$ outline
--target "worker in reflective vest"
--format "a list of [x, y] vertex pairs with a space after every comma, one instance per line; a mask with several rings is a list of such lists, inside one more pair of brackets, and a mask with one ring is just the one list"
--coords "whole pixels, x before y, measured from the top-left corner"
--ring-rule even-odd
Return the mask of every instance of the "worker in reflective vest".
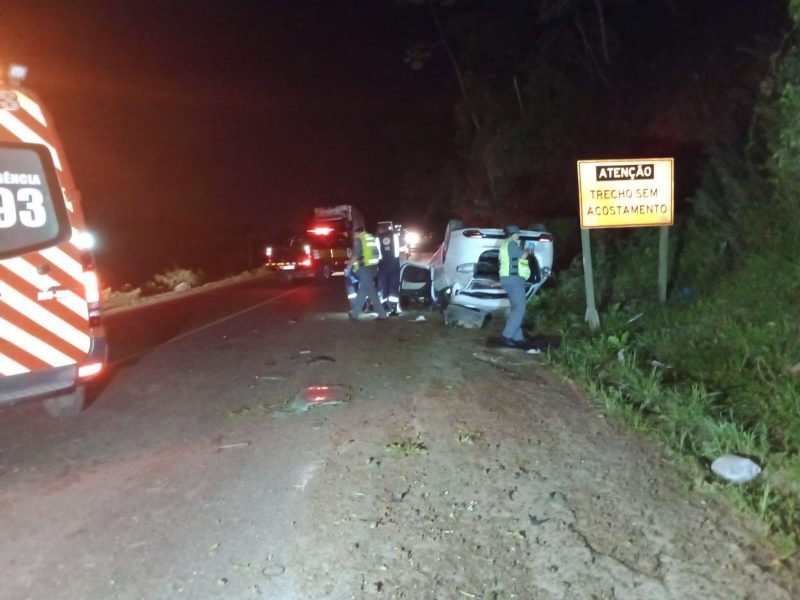
[[352, 299], [349, 314], [349, 319], [357, 320], [367, 298], [378, 312], [378, 320], [387, 318], [386, 312], [378, 298], [375, 283], [380, 256], [380, 250], [374, 237], [361, 227], [356, 230], [357, 234], [354, 240], [351, 256], [347, 265], [358, 273], [359, 284], [356, 296]]
[[399, 228], [395, 228], [390, 225], [378, 230], [378, 238], [381, 254], [378, 271], [379, 291], [379, 297], [390, 315], [394, 316], [400, 313], [399, 299], [400, 277], [400, 256], [403, 249], [401, 245]]
[[510, 310], [502, 335], [503, 344], [510, 347], [524, 347], [525, 338], [522, 329], [527, 300], [525, 290], [525, 283], [530, 276], [530, 269], [528, 259], [531, 250], [524, 250], [519, 242], [520, 234], [520, 228], [514, 225], [508, 225], [506, 229], [507, 238], [500, 247], [499, 256], [500, 268], [499, 272], [501, 285], [509, 298]]

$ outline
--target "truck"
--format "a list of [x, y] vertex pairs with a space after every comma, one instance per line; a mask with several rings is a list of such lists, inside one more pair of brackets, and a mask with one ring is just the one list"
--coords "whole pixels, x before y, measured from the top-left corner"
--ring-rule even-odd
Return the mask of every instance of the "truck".
[[42, 400], [46, 410], [53, 416], [75, 415], [81, 411], [85, 403], [87, 382], [102, 372], [106, 364], [107, 348], [101, 312], [100, 287], [92, 253], [92, 237], [86, 228], [80, 196], [51, 116], [36, 94], [22, 85], [28, 70], [20, 65], [10, 65], [0, 76], [0, 406], [8, 406], [30, 400]]
[[312, 278], [316, 277], [325, 279], [344, 270], [351, 253], [355, 229], [364, 226], [364, 219], [360, 212], [351, 205], [340, 205], [336, 206], [314, 208], [313, 218], [304, 232], [291, 235], [275, 244], [268, 245], [265, 249], [265, 265], [270, 269], [281, 272], [288, 279]]
[[352, 240], [354, 229], [363, 228], [365, 223], [363, 216], [353, 205], [338, 205], [329, 207], [318, 207], [314, 209], [314, 219], [313, 223], [309, 229], [309, 232], [325, 235], [335, 231], [348, 237]]

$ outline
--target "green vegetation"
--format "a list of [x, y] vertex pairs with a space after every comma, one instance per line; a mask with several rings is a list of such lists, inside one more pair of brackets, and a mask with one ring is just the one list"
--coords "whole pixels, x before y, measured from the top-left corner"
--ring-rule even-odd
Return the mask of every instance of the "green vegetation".
[[160, 274], [156, 274], [151, 285], [156, 290], [164, 291], [175, 290], [176, 288], [187, 289], [197, 286], [201, 284], [205, 276], [202, 271], [195, 272], [190, 269], [174, 266]]
[[[636, 427], [656, 435], [677, 454], [702, 467], [722, 454], [734, 453], [755, 459], [763, 468], [762, 474], [751, 483], [731, 487], [714, 478], [708, 470], [697, 469], [696, 486], [716, 488], [763, 519], [785, 556], [795, 552], [800, 533], [800, 303], [800, 128], [800, 55], [792, 37], [785, 42], [761, 88], [761, 93], [747, 137], [724, 148], [710, 148], [701, 182], [671, 233], [671, 291], [665, 307], [656, 301], [657, 230], [607, 230], [592, 233], [596, 292], [600, 304], [601, 330], [591, 333], [583, 321], [585, 307], [582, 269], [579, 260], [558, 276], [558, 281], [532, 302], [538, 329], [558, 329], [563, 336], [563, 346], [552, 355], [557, 368], [587, 388], [595, 400]], [[800, 16], [800, 2], [792, 1], [792, 13]]]
[[[406, 54], [407, 66], [418, 71], [434, 60], [446, 61], [452, 76], [456, 157], [436, 174], [445, 211], [472, 222], [544, 220], [556, 236], [557, 279], [534, 298], [531, 313], [539, 330], [561, 332], [564, 343], [551, 357], [559, 369], [588, 389], [598, 402], [663, 440], [680, 457], [697, 466], [696, 485], [717, 488], [762, 518], [789, 555], [800, 535], [797, 501], [800, 496], [800, 273], [800, 56], [797, 46], [800, 0], [788, 0], [788, 12], [777, 3], [684, 3], [679, 21], [672, 3], [650, 3], [647, 11], [635, 0], [590, 3], [573, 0], [487, 3], [445, 0], [397, 0], [432, 24]], [[677, 221], [670, 231], [669, 298], [663, 307], [657, 300], [658, 231], [654, 229], [593, 231], [593, 262], [601, 330], [591, 333], [586, 325], [583, 274], [579, 257], [579, 231], [574, 220], [548, 218], [563, 216], [564, 198], [574, 192], [576, 158], [675, 156]], [[748, 484], [730, 487], [711, 475], [706, 463], [727, 452], [750, 456], [764, 468], [760, 476]], [[637, 34], [663, 33], [655, 44]], [[755, 30], [755, 18], [771, 27]], [[424, 164], [439, 159], [421, 154]]]

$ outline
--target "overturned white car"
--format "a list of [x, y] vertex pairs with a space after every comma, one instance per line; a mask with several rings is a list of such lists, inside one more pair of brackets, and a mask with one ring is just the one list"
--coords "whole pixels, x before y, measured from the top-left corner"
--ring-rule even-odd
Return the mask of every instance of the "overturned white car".
[[[486, 313], [507, 310], [509, 306], [508, 298], [499, 281], [499, 249], [506, 237], [503, 229], [466, 227], [459, 221], [451, 221], [446, 229], [445, 238], [428, 263], [408, 262], [401, 269], [401, 298], [407, 302], [427, 304], [434, 303], [441, 306], [456, 305]], [[537, 227], [520, 230], [520, 242], [524, 248], [533, 250], [530, 261], [531, 275], [526, 284], [526, 294], [529, 299], [550, 276], [553, 262], [553, 236], [543, 228]]]

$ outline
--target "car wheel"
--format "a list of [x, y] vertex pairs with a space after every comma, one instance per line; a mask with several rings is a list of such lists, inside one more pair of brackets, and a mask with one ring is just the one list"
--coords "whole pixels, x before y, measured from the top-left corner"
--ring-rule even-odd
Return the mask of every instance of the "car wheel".
[[330, 265], [326, 263], [327, 264], [323, 264], [321, 268], [319, 273], [322, 279], [330, 279], [332, 275], [332, 269]]
[[74, 416], [80, 413], [84, 406], [86, 394], [86, 389], [84, 385], [78, 385], [72, 392], [58, 396], [46, 399], [43, 403], [46, 411], [53, 417], [65, 417]]

